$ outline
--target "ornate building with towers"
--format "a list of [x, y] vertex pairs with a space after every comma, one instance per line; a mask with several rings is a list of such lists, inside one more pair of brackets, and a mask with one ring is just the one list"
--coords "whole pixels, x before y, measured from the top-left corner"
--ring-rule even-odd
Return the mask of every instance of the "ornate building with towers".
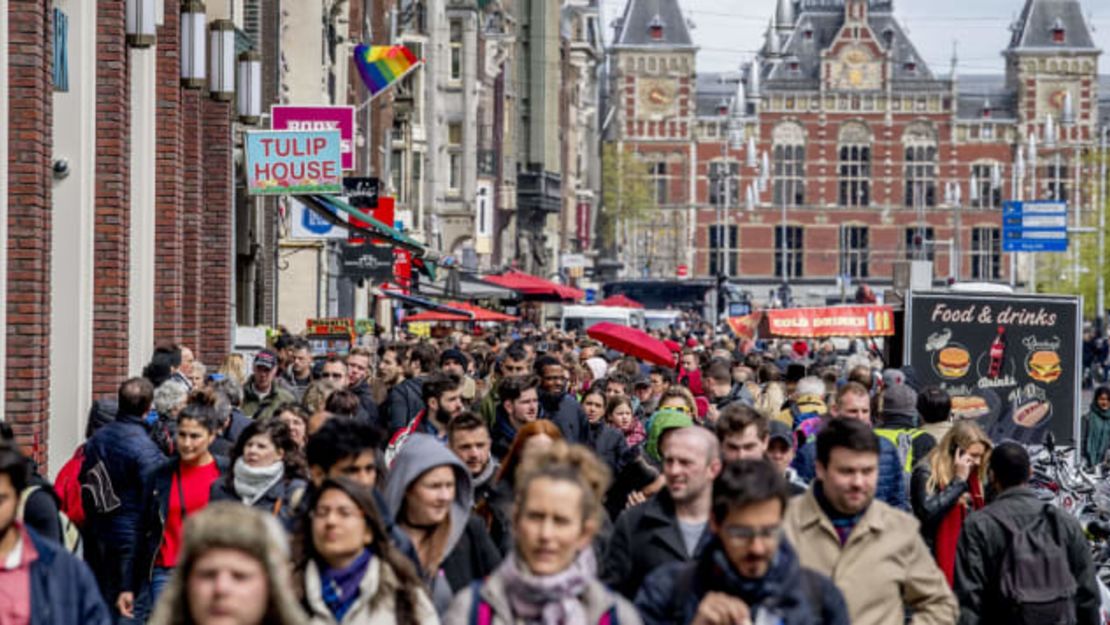
[[[1014, 0], [1017, 14], [997, 75], [960, 75], [955, 54], [944, 74], [929, 66], [897, 19], [894, 0], [779, 0], [759, 52], [729, 73], [698, 73], [695, 45], [678, 0], [629, 0], [616, 25], [608, 66], [610, 115], [605, 139], [636, 155], [654, 186], [658, 208], [629, 228], [620, 252], [628, 274], [673, 277], [685, 266], [693, 277], [722, 276], [762, 298], [770, 287], [790, 283], [795, 304], [835, 302], [857, 284], [889, 285], [896, 261], [931, 260], [936, 280], [1023, 282], [1030, 278], [1028, 259], [1011, 259], [1002, 246], [1002, 205], [1010, 199], [1066, 199], [1074, 225], [1093, 225], [1097, 191], [1084, 173], [1110, 115], [1110, 83], [1100, 86], [1098, 49], [1078, 0]], [[1051, 255], [1062, 270], [1050, 279], [1077, 279], [1078, 246], [1074, 237], [1068, 253]]]

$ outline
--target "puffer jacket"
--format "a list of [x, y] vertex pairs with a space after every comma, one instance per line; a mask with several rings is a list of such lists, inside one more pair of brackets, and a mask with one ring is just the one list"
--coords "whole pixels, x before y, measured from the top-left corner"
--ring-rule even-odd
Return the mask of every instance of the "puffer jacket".
[[732, 568], [718, 539], [713, 539], [697, 561], [683, 564], [675, 563], [662, 566], [647, 577], [639, 591], [635, 603], [646, 625], [663, 625], [692, 622], [703, 599], [709, 592], [720, 592], [742, 599], [755, 614], [765, 611], [777, 617], [780, 625], [850, 625], [844, 597], [829, 578], [800, 566], [796, 553], [787, 540], [780, 540], [778, 551], [768, 572], [749, 587], [742, 587], [739, 576]]
[[143, 418], [132, 415], [119, 415], [117, 420], [102, 427], [86, 443], [81, 472], [82, 502], [86, 517], [84, 529], [86, 558], [105, 596], [113, 598], [117, 596], [124, 581], [133, 579], [133, 565], [144, 501], [142, 477], [166, 460], [150, 437]]
[[[641, 625], [642, 621], [635, 608], [625, 599], [618, 594], [609, 590], [597, 580], [589, 580], [581, 596], [586, 619], [584, 623], [574, 625], [593, 625], [603, 622], [603, 617], [615, 608], [616, 622], [622, 625]], [[498, 572], [483, 580], [476, 593], [483, 603], [489, 606], [491, 615], [491, 625], [515, 625], [522, 622], [514, 617], [504, 580]], [[472, 586], [463, 589], [456, 595], [444, 617], [444, 625], [469, 625], [475, 609], [475, 591]]]
[[[893, 507], [906, 511], [910, 510], [904, 479], [904, 472], [897, 448], [887, 439], [879, 437], [880, 449], [878, 480], [875, 498]], [[816, 475], [816, 440], [806, 443], [799, 449], [792, 465], [799, 477], [807, 482], [812, 482]]]
[[321, 575], [317, 564], [312, 560], [307, 564], [304, 575], [305, 606], [313, 625], [408, 625], [398, 621], [395, 608], [396, 594], [400, 592], [410, 592], [414, 595], [415, 612], [412, 623], [438, 625], [439, 619], [425, 590], [421, 587], [406, 589], [400, 587], [400, 582], [391, 567], [378, 557], [372, 557], [367, 565], [366, 571], [359, 586], [359, 594], [341, 621], [337, 621], [322, 597]]

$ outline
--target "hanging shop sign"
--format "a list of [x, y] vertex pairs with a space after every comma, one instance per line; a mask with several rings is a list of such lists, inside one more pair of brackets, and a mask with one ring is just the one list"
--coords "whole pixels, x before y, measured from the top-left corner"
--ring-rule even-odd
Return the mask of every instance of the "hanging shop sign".
[[890, 336], [894, 334], [893, 310], [888, 306], [871, 306], [837, 306], [821, 308], [799, 308], [775, 309], [763, 311], [765, 333], [761, 328], [760, 334], [765, 337], [794, 338], [867, 337]]
[[340, 134], [340, 149], [342, 156], [342, 169], [346, 171], [355, 169], [354, 135], [355, 131], [355, 111], [353, 106], [312, 106], [276, 105], [271, 108], [271, 129], [276, 130], [317, 131], [337, 130]]
[[365, 280], [378, 283], [386, 281], [393, 275], [394, 261], [394, 252], [392, 247], [367, 244], [365, 245], [349, 245], [343, 246], [341, 259], [343, 275], [353, 280]]
[[1080, 297], [997, 294], [956, 294], [945, 292], [911, 292], [907, 304], [905, 352], [921, 386], [937, 385], [946, 389], [952, 398], [953, 419], [976, 419], [995, 441], [1009, 439], [1028, 444], [1040, 444], [1049, 430], [1061, 444], [1077, 439], [1080, 415]]
[[247, 133], [246, 142], [247, 153], [246, 168], [248, 193], [255, 195], [311, 194], [339, 193], [343, 190], [341, 165], [340, 136], [337, 130], [323, 131], [251, 131]]

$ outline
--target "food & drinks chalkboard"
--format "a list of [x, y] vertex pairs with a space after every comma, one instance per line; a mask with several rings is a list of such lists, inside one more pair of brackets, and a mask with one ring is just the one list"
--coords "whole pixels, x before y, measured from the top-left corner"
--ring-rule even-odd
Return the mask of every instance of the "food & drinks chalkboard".
[[966, 294], [943, 292], [912, 292], [906, 300], [906, 357], [922, 387], [935, 384], [947, 389], [953, 401], [953, 419], [976, 419], [995, 441], [1010, 439], [1027, 444], [1041, 444], [1046, 433], [1052, 431], [1058, 443], [1071, 442], [1078, 438], [1080, 414], [1080, 351], [1081, 299], [1077, 297], [1001, 294]]

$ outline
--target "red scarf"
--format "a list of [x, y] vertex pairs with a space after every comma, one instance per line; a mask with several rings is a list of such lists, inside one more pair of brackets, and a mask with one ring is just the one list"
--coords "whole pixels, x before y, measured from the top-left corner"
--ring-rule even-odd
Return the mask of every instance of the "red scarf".
[[[935, 540], [935, 554], [938, 565], [944, 573], [950, 586], [954, 588], [954, 570], [958, 540], [963, 523], [969, 512], [969, 506], [960, 499], [946, 514], [937, 529]], [[980, 510], [985, 504], [978, 472], [973, 470], [968, 481], [968, 489], [970, 496], [970, 510]]]

